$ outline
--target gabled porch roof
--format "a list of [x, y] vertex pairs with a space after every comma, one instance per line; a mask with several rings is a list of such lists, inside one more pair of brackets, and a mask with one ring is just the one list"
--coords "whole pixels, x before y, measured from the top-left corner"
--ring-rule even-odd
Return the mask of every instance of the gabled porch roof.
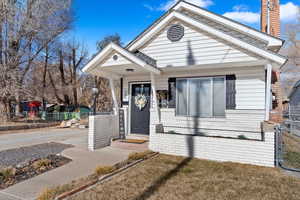
[[[160, 74], [161, 72], [154, 64], [154, 62], [148, 57], [139, 52], [134, 54], [114, 43], [110, 43], [83, 68], [83, 72], [91, 73], [97, 75], [108, 78], [112, 78], [116, 79], [128, 74], [132, 74], [133, 70], [136, 74], [149, 73]], [[114, 53], [121, 56], [126, 60], [126, 64], [118, 65], [103, 65], [104, 62]]]

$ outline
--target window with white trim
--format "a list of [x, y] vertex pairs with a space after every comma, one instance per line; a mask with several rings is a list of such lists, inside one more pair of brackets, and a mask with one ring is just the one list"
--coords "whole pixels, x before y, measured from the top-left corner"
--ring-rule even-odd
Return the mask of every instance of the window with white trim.
[[181, 78], [176, 80], [176, 115], [180, 116], [203, 117], [225, 117], [226, 98], [225, 77], [205, 77], [203, 78]]

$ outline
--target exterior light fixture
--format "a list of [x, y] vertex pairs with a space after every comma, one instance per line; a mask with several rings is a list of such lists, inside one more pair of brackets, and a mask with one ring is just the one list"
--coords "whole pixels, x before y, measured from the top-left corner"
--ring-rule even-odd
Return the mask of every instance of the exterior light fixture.
[[92, 93], [94, 100], [94, 102], [93, 105], [94, 103], [93, 108], [93, 114], [96, 115], [96, 107], [97, 97], [99, 93], [99, 89], [95, 87], [96, 88], [92, 88]]
[[128, 72], [134, 72], [136, 70], [129, 68], [125, 70]]

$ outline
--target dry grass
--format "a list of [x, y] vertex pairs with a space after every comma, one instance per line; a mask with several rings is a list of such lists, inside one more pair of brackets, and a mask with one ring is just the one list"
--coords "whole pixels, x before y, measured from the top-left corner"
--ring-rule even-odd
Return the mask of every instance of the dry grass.
[[129, 154], [128, 159], [129, 160], [138, 160], [148, 158], [146, 157], [153, 153], [153, 152], [149, 150], [147, 151], [141, 152], [137, 152]]
[[[147, 151], [143, 152], [130, 154], [128, 159], [114, 166], [100, 166], [96, 168], [94, 174], [91, 175], [85, 178], [80, 179], [76, 180], [69, 184], [64, 185], [51, 188], [47, 188], [39, 195], [38, 200], [52, 200], [56, 197], [61, 194], [82, 186], [89, 182], [93, 181], [98, 180], [98, 177], [107, 174], [111, 173], [115, 170], [124, 166], [136, 160], [147, 158], [154, 153], [151, 151]], [[36, 165], [40, 166], [44, 164], [47, 164], [47, 162], [42, 162]]]
[[98, 166], [95, 170], [95, 174], [99, 176], [111, 173], [112, 172], [115, 170], [115, 167], [111, 166]]
[[37, 161], [36, 160], [33, 164], [33, 167], [36, 169], [45, 168], [49, 166], [50, 164], [51, 166], [52, 161], [49, 159], [42, 159]]
[[5, 168], [0, 167], [0, 182], [1, 180], [5, 181], [9, 180], [9, 179], [14, 177], [16, 174], [16, 169], [12, 167], [3, 167]]
[[67, 184], [51, 188], [47, 188], [43, 191], [41, 193], [37, 199], [38, 200], [52, 200], [59, 195], [65, 192], [69, 191], [73, 189], [81, 186], [86, 183], [97, 179], [97, 176], [95, 175], [91, 175], [85, 178], [79, 179], [70, 183], [71, 184]]
[[300, 138], [287, 133], [285, 133], [283, 138], [284, 140], [285, 147], [284, 164], [285, 165], [288, 167], [300, 169]]
[[192, 159], [163, 155], [159, 155], [140, 164], [132, 168], [127, 172], [119, 175], [111, 180], [99, 185], [92, 189], [71, 198], [73, 200], [83, 200], [87, 199], [92, 200], [123, 200], [128, 199], [137, 200], [141, 200], [145, 199], [154, 200], [162, 199], [167, 200], [192, 200], [196, 199], [215, 200], [276, 200], [280, 199], [299, 200], [300, 194], [300, 179], [289, 177], [284, 175], [277, 169], [230, 163], [219, 163], [211, 161]]
[[296, 152], [300, 153], [300, 138], [296, 136], [289, 134], [290, 133], [285, 133], [284, 136], [284, 141], [286, 145], [286, 150], [292, 152]]

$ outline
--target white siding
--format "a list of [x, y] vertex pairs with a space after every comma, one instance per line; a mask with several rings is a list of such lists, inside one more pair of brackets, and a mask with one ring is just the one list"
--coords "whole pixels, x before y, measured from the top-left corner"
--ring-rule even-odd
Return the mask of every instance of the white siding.
[[[264, 119], [264, 110], [226, 110], [226, 118], [194, 118], [188, 117], [176, 116], [175, 109], [161, 109], [161, 122], [164, 127], [164, 132], [174, 131], [174, 132], [182, 134], [190, 134], [201, 133], [206, 136], [212, 136], [229, 137], [236, 138], [241, 135], [246, 137], [249, 139], [261, 140], [261, 123]], [[151, 120], [150, 124], [154, 125], [159, 123], [156, 116], [154, 108], [151, 112]]]
[[183, 66], [193, 65], [212, 64], [234, 62], [254, 61], [258, 59], [254, 56], [249, 54], [221, 40], [202, 31], [194, 29], [186, 24], [182, 24], [185, 28], [185, 35], [180, 41], [176, 42], [172, 42], [167, 38], [167, 34], [168, 26], [162, 31], [153, 39], [140, 49], [140, 51], [153, 58], [157, 60], [158, 67]]
[[[124, 65], [128, 65], [133, 63], [121, 55], [117, 53], [112, 53], [108, 58], [102, 65], [102, 66], [106, 67], [104, 66], [109, 66]], [[113, 59], [114, 55], [117, 55], [118, 57], [118, 59], [116, 60]]]
[[[252, 66], [250, 67], [244, 67], [225, 69], [209, 69], [193, 71], [192, 70], [181, 72], [165, 73], [162, 75], [156, 77], [157, 90], [168, 90], [168, 79], [171, 77], [190, 77], [205, 76], [228, 75], [235, 74], [237, 79], [236, 82], [236, 102], [237, 106], [236, 109], [257, 110], [265, 110], [265, 77], [264, 66], [258, 66], [256, 67]], [[124, 78], [124, 89], [127, 90], [130, 82], [141, 81], [150, 81], [150, 76], [131, 76]]]

